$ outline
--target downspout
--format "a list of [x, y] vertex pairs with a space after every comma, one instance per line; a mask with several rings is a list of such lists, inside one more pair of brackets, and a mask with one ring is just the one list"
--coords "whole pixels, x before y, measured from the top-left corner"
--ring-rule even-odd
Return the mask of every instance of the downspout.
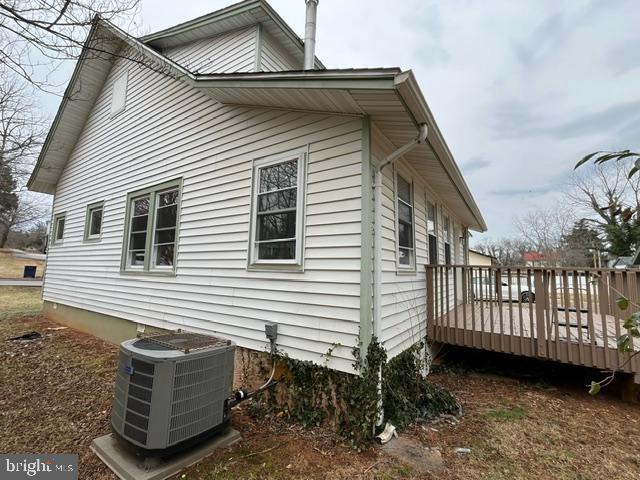
[[[396, 150], [381, 160], [375, 170], [374, 191], [374, 308], [373, 335], [377, 341], [380, 341], [382, 330], [381, 326], [382, 314], [382, 230], [382, 170], [403, 155], [409, 152], [418, 145], [426, 141], [428, 133], [428, 129], [426, 124], [419, 125], [419, 133], [413, 140]], [[379, 414], [376, 425], [379, 426], [382, 424], [384, 417], [382, 402], [382, 373], [380, 370], [378, 385], [378, 410]]]
[[313, 70], [315, 65], [316, 28], [317, 18], [317, 10], [318, 0], [305, 0], [306, 4], [306, 18], [304, 44], [304, 59], [303, 70]]

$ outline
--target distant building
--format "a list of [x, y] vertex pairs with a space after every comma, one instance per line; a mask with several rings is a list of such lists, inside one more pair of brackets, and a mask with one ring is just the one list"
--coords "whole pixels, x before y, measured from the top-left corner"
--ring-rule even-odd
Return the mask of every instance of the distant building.
[[545, 260], [546, 260], [544, 254], [537, 252], [524, 252], [522, 255], [522, 259], [525, 265], [529, 267], [539, 267], [544, 266]]
[[619, 269], [638, 268], [638, 261], [636, 256], [621, 256], [614, 258], [610, 259], [607, 263], [607, 267], [610, 268]]
[[468, 261], [469, 265], [478, 266], [490, 266], [496, 264], [498, 260], [494, 256], [486, 254], [480, 252], [475, 250], [469, 249], [468, 253], [469, 257]]

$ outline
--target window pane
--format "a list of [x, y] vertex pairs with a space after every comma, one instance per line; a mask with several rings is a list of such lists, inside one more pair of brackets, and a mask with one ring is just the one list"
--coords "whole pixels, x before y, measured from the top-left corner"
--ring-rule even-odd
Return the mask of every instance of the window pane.
[[271, 193], [260, 194], [258, 197], [258, 211], [261, 212], [273, 210], [279, 210], [291, 208], [296, 208], [297, 187], [289, 189]]
[[167, 245], [159, 245], [156, 250], [156, 255], [155, 262], [156, 266], [172, 266], [174, 261], [174, 244], [169, 244]]
[[162, 192], [157, 195], [156, 204], [156, 211], [154, 241], [154, 254], [153, 256], [154, 266], [172, 266], [174, 263], [174, 257], [176, 237], [178, 190], [174, 188], [173, 190]]
[[295, 249], [296, 241], [286, 241], [284, 242], [276, 242], [262, 243], [258, 245], [258, 254], [260, 259], [269, 260], [284, 259], [295, 259]]
[[429, 263], [432, 264], [437, 264], [438, 262], [437, 238], [433, 235], [428, 235], [429, 247]]
[[170, 206], [159, 208], [157, 210], [156, 228], [176, 227], [177, 209], [177, 205]]
[[59, 240], [63, 238], [64, 233], [65, 219], [60, 217], [57, 221], [56, 232], [56, 240]]
[[399, 263], [402, 265], [411, 265], [411, 250], [400, 248], [399, 251]]
[[140, 199], [134, 200], [134, 205], [133, 212], [133, 216], [146, 215], [149, 213], [149, 197], [145, 197]]
[[399, 217], [400, 221], [403, 221], [408, 223], [412, 223], [412, 208], [409, 206], [402, 202], [398, 202], [399, 212]]
[[398, 197], [408, 204], [411, 204], [411, 187], [410, 183], [405, 180], [400, 176], [397, 176]]
[[177, 189], [159, 194], [158, 199], [158, 207], [162, 207], [170, 205], [174, 205], [177, 204], [178, 196], [178, 190]]
[[435, 222], [436, 217], [435, 212], [435, 207], [432, 203], [428, 202], [427, 203], [427, 232], [435, 234], [436, 227], [435, 226], [436, 220]]
[[131, 233], [131, 239], [129, 247], [132, 250], [144, 250], [146, 245], [146, 232], [139, 233]]
[[134, 217], [132, 220], [132, 226], [131, 228], [132, 232], [138, 232], [142, 231], [146, 232], [148, 220], [148, 216], [142, 216], [140, 217]]
[[400, 222], [398, 232], [399, 241], [399, 245], [403, 247], [407, 247], [411, 248], [413, 246], [412, 242], [413, 238], [412, 229], [412, 225], [409, 223]]
[[99, 235], [101, 231], [102, 213], [102, 209], [97, 209], [91, 210], [90, 215], [90, 228], [89, 235]]
[[284, 213], [258, 215], [257, 238], [258, 241], [284, 238], [294, 238], [296, 235], [296, 212], [288, 212]]
[[175, 240], [175, 228], [171, 229], [156, 231], [156, 235], [155, 242], [156, 244], [160, 244], [173, 243]]
[[291, 187], [295, 187], [297, 183], [297, 160], [290, 161], [271, 166], [265, 167], [259, 169], [259, 192], [261, 193]]
[[132, 265], [144, 265], [145, 254], [144, 251], [130, 251], [129, 256], [129, 264]]
[[451, 264], [451, 251], [450, 244], [446, 243], [448, 244], [445, 244], [445, 263], [447, 264]]

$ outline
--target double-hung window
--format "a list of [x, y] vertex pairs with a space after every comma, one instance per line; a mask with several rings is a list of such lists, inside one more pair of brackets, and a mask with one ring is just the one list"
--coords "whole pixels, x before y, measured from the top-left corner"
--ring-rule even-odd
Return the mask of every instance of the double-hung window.
[[415, 253], [414, 246], [413, 204], [412, 184], [399, 175], [397, 175], [396, 183], [397, 187], [398, 230], [398, 265], [405, 268], [414, 266]]
[[445, 264], [450, 265], [451, 263], [451, 230], [450, 219], [448, 216], [444, 216], [443, 222], [444, 232], [445, 260]]
[[427, 202], [427, 228], [429, 264], [434, 265], [438, 263], [438, 253], [437, 230], [436, 208], [434, 204], [428, 201]]
[[53, 240], [53, 244], [61, 244], [63, 240], [64, 236], [65, 222], [65, 213], [55, 214], [53, 225], [53, 234], [52, 236]]
[[180, 199], [180, 181], [173, 181], [154, 187], [129, 194], [128, 201], [127, 231], [123, 259], [123, 269], [131, 271], [148, 271], [162, 273], [173, 273], [175, 265], [179, 209]]
[[102, 231], [103, 213], [103, 202], [88, 205], [85, 223], [85, 232], [84, 237], [85, 241], [95, 241], [100, 239]]
[[258, 160], [254, 164], [254, 184], [252, 230], [251, 235], [251, 263], [255, 265], [264, 264], [285, 264], [302, 265], [302, 243], [304, 172], [305, 153], [297, 152]]

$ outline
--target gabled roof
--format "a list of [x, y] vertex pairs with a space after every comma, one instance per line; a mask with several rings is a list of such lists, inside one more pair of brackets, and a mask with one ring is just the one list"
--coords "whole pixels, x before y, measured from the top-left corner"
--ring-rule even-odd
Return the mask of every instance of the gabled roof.
[[[265, 0], [245, 0], [222, 9], [163, 30], [141, 37], [140, 41], [159, 51], [210, 37], [232, 30], [260, 23], [267, 33], [279, 42], [284, 49], [303, 65], [304, 53], [304, 43], [300, 38]], [[326, 68], [316, 56], [315, 61], [315, 69], [321, 69]]]
[[[486, 225], [478, 207], [443, 137], [411, 71], [402, 72], [395, 68], [294, 71], [197, 75], [193, 74], [145, 44], [105, 21], [96, 20], [86, 44], [93, 45], [98, 41], [101, 48], [116, 52], [125, 45], [133, 47], [146, 59], [163, 70], [224, 104], [312, 111], [370, 117], [378, 131], [384, 135], [393, 146], [399, 147], [409, 142], [416, 136], [418, 125], [426, 123], [429, 128], [427, 143], [419, 145], [404, 156], [450, 208], [473, 230], [486, 231]], [[86, 55], [83, 51], [28, 184], [31, 190], [47, 193], [54, 193], [59, 178], [105, 81], [115, 57], [107, 55]], [[73, 95], [78, 90], [83, 101], [75, 101]]]

